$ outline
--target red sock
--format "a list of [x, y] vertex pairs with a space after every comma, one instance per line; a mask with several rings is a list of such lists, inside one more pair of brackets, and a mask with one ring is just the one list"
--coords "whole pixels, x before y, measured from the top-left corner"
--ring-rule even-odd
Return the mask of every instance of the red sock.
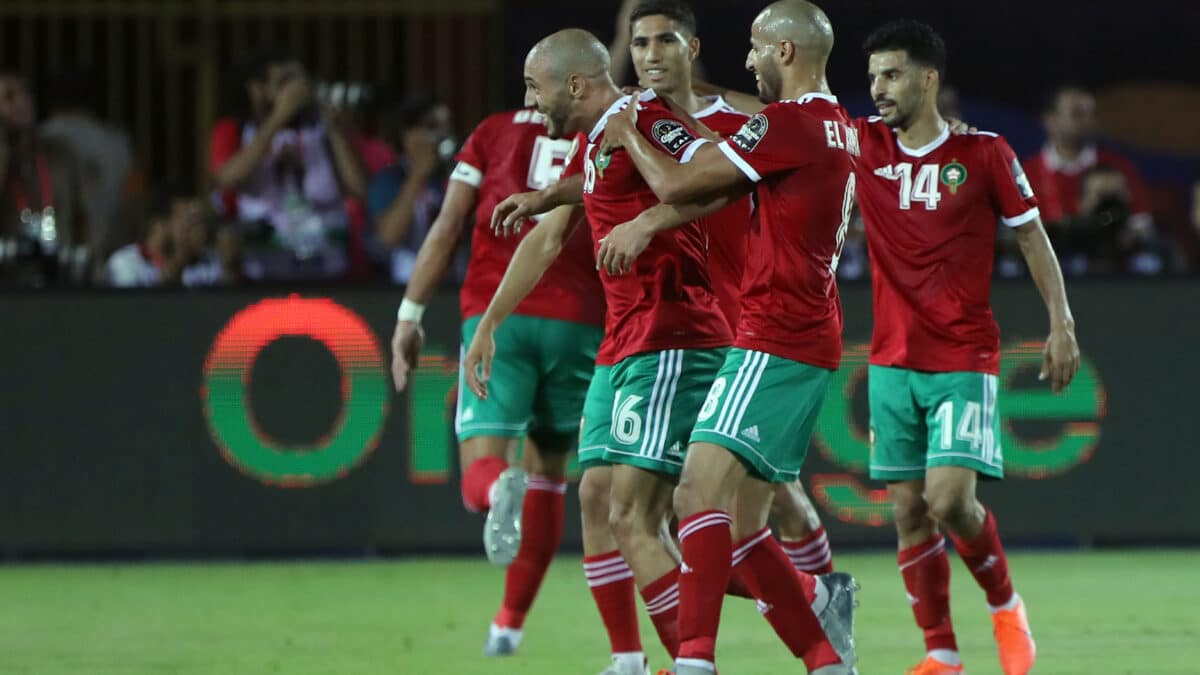
[[816, 530], [803, 539], [791, 541], [779, 541], [796, 570], [815, 575], [830, 573], [834, 571], [831, 551], [824, 527], [820, 525]]
[[910, 603], [918, 626], [923, 630], [927, 650], [941, 649], [958, 650], [951, 620], [950, 605], [950, 573], [944, 538], [938, 534], [932, 539], [899, 552], [898, 561]]
[[679, 621], [680, 593], [680, 571], [677, 567], [640, 590], [648, 613], [663, 645], [672, 658], [676, 658], [679, 653], [680, 644]]
[[639, 634], [636, 601], [636, 590], [632, 572], [618, 550], [603, 554], [585, 557], [583, 563], [588, 584], [608, 634], [612, 653], [643, 652]]
[[464, 470], [460, 487], [464, 504], [469, 512], [478, 512], [490, 508], [489, 492], [492, 485], [509, 465], [505, 459], [492, 456], [486, 456], [475, 460]]
[[977, 536], [969, 540], [960, 539], [951, 532], [951, 537], [960, 556], [972, 573], [980, 587], [986, 592], [988, 604], [996, 607], [1004, 605], [1012, 599], [1013, 587], [1009, 576], [1006, 556], [999, 537], [996, 521], [992, 513], [988, 510], [983, 527]]
[[516, 557], [507, 569], [503, 604], [494, 621], [497, 626], [518, 629], [522, 627], [525, 616], [532, 605], [547, 570], [559, 546], [563, 533], [565, 481], [530, 475], [522, 510], [522, 538]]
[[759, 609], [794, 655], [804, 659], [809, 670], [840, 662], [811, 607], [816, 581], [813, 576], [795, 571], [788, 556], [772, 536], [769, 528], [765, 528], [758, 533], [740, 542], [732, 555], [736, 573], [760, 599]]
[[732, 520], [724, 511], [708, 510], [681, 520], [679, 529], [680, 545], [683, 561], [683, 571], [680, 577], [680, 658], [713, 663], [715, 654], [715, 646], [723, 597], [731, 576]]

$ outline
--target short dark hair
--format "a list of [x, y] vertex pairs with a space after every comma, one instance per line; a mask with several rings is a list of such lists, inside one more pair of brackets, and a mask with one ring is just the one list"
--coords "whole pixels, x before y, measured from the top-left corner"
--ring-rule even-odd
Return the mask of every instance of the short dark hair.
[[441, 100], [429, 92], [423, 91], [416, 91], [405, 96], [396, 104], [395, 109], [397, 121], [403, 130], [419, 126], [424, 123], [426, 119], [436, 109], [444, 104]]
[[658, 15], [665, 16], [672, 20], [681, 28], [693, 36], [697, 35], [697, 21], [694, 13], [690, 6], [678, 0], [645, 0], [634, 7], [630, 15], [630, 28], [638, 20], [645, 17]]
[[151, 191], [147, 211], [150, 220], [164, 219], [169, 218], [173, 211], [176, 202], [198, 198], [195, 190], [179, 182], [171, 181], [158, 186]]
[[946, 50], [944, 42], [938, 33], [929, 25], [915, 20], [903, 19], [885, 24], [872, 32], [862, 46], [868, 56], [873, 53], [884, 51], [905, 51], [910, 60], [936, 70], [944, 81], [946, 68]]
[[300, 62], [300, 58], [294, 52], [275, 46], [267, 46], [258, 49], [251, 53], [241, 62], [240, 69], [243, 83], [251, 80], [262, 81], [267, 79], [269, 67], [273, 65]]
[[1043, 96], [1042, 107], [1042, 113], [1051, 113], [1055, 112], [1062, 94], [1068, 91], [1078, 91], [1092, 94], [1091, 88], [1081, 83], [1074, 81], [1067, 82], [1058, 84], [1047, 90]]

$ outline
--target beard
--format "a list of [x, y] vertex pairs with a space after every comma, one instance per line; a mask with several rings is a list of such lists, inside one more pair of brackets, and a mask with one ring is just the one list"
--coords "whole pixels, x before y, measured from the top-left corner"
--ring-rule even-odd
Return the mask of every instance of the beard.
[[548, 137], [555, 140], [563, 138], [565, 134], [566, 124], [566, 116], [561, 114], [557, 115], [546, 113], [542, 113], [546, 121], [546, 128]]
[[758, 71], [759, 75], [758, 97], [761, 102], [769, 104], [779, 101], [781, 96], [782, 80], [781, 73], [768, 67]]
[[888, 115], [877, 110], [880, 101], [876, 101], [877, 111], [886, 125], [893, 129], [906, 129], [912, 120], [912, 110], [902, 108], [896, 101], [889, 99], [881, 102], [891, 103], [892, 108]]

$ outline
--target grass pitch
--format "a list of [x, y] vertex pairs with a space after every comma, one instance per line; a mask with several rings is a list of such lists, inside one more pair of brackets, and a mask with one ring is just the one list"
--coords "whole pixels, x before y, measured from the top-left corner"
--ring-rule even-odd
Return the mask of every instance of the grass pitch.
[[[503, 572], [480, 559], [427, 559], [354, 562], [76, 565], [11, 565], [0, 567], [0, 672], [36, 675], [376, 675], [380, 674], [593, 675], [606, 665], [606, 641], [586, 587], [578, 558], [565, 556], [554, 563], [527, 626], [518, 656], [490, 661], [479, 655], [487, 625], [500, 599]], [[1035, 672], [1050, 675], [1197, 675], [1200, 667], [1200, 551], [1137, 552], [1014, 554], [1011, 565], [1018, 590], [1025, 596], [1041, 655]], [[858, 623], [861, 673], [898, 674], [921, 657], [922, 649], [891, 554], [837, 555], [838, 568], [854, 572], [863, 585]], [[748, 601], [729, 598], [718, 646], [723, 674], [746, 675], [802, 672]], [[999, 674], [983, 596], [958, 560], [952, 560], [954, 614], [967, 671], [973, 675]], [[643, 638], [656, 668], [668, 665], [648, 621], [643, 621]]]

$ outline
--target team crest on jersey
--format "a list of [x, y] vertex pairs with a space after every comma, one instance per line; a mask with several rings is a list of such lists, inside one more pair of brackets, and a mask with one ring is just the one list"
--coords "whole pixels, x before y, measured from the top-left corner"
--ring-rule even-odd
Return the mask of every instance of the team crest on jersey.
[[660, 119], [652, 125], [651, 133], [655, 140], [674, 156], [694, 139], [683, 124], [675, 120], [667, 119]]
[[604, 179], [604, 171], [611, 162], [612, 153], [604, 153], [597, 151], [597, 153], [593, 163], [597, 174], [600, 179]]
[[767, 132], [768, 128], [768, 119], [763, 114], [756, 114], [747, 121], [744, 125], [730, 140], [741, 149], [746, 152], [751, 152], [761, 141]]
[[966, 182], [968, 175], [966, 167], [953, 158], [952, 162], [943, 167], [940, 173], [940, 179], [941, 183], [949, 187], [951, 194], [956, 194], [957, 188]]
[[1013, 157], [1010, 168], [1015, 182], [1023, 199], [1029, 199], [1034, 196], [1034, 192], [1030, 183], [1018, 159]]

